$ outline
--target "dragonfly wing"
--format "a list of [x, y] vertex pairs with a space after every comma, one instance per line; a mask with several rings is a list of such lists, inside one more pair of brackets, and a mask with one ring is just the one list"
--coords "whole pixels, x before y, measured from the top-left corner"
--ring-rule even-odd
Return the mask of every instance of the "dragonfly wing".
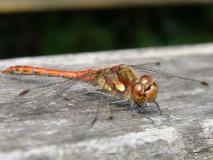
[[[29, 106], [25, 108], [27, 110], [31, 109], [33, 113], [34, 111], [42, 109], [42, 107], [54, 102], [56, 100], [63, 96], [61, 95], [66, 92], [70, 89], [74, 88], [76, 86], [80, 86], [80, 83], [83, 81], [79, 79], [67, 79], [62, 81], [40, 86], [30, 89], [26, 89], [23, 91], [18, 95], [12, 99], [11, 98], [10, 102], [5, 102], [7, 103], [14, 106], [21, 106], [19, 105], [25, 106]], [[88, 74], [81, 77], [87, 77], [92, 76]], [[95, 76], [95, 74], [92, 75]]]
[[[10, 106], [15, 106], [10, 108], [17, 111], [16, 107], [18, 106], [22, 108], [19, 112], [15, 112], [15, 114], [13, 117], [17, 117], [33, 115], [37, 115], [44, 114], [50, 112], [55, 112], [58, 110], [60, 111], [64, 109], [68, 109], [73, 108], [72, 113], [77, 112], [82, 112], [88, 116], [92, 113], [96, 113], [96, 108], [93, 107], [96, 106], [101, 103], [97, 101], [101, 101], [106, 104], [108, 99], [110, 95], [103, 92], [99, 86], [95, 86], [90, 83], [86, 82], [81, 79], [86, 78], [93, 76], [98, 76], [94, 73], [92, 74], [88, 74], [78, 78], [80, 79], [69, 79], [62, 81], [45, 85], [39, 86], [32, 89], [27, 89], [22, 92], [10, 102], [7, 104]], [[99, 98], [94, 98], [91, 94], [99, 95]], [[97, 105], [93, 105], [91, 104], [97, 102]], [[66, 101], [66, 96], [68, 97]], [[108, 97], [106, 99], [103, 97]], [[99, 106], [104, 106], [103, 104]]]
[[152, 64], [151, 66], [148, 64], [131, 65], [129, 65], [141, 75], [146, 74], [154, 75], [152, 76], [164, 79], [169, 79], [173, 77], [173, 75], [168, 73], [166, 73], [156, 68], [160, 66], [158, 65], [154, 65], [159, 63], [157, 62], [155, 63], [150, 63]]
[[162, 71], [153, 67], [149, 67], [151, 66], [140, 64], [142, 65], [132, 65], [130, 66], [142, 75], [145, 74], [149, 74], [151, 75], [159, 82], [172, 79], [177, 80], [182, 80], [190, 82], [194, 82], [199, 83], [204, 86], [208, 86], [208, 83], [207, 82], [194, 79], [189, 78], [176, 75], [175, 75], [168, 73]]
[[156, 68], [154, 67], [159, 67], [161, 65], [160, 62], [149, 62], [151, 63], [138, 64], [134, 65], [130, 65], [132, 68], [137, 69], [142, 69], [140, 68], [145, 66], [148, 67]]

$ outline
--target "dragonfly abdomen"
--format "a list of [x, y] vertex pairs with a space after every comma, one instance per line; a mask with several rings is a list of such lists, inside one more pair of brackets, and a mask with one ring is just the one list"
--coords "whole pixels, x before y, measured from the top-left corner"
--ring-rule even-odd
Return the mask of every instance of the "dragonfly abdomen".
[[56, 77], [73, 78], [80, 78], [83, 80], [89, 80], [93, 78], [93, 77], [82, 78], [85, 75], [89, 73], [94, 73], [97, 71], [91, 69], [82, 71], [65, 71], [54, 69], [50, 69], [41, 67], [25, 66], [12, 66], [2, 71], [2, 73], [7, 74], [27, 75], [33, 75], [50, 76]]

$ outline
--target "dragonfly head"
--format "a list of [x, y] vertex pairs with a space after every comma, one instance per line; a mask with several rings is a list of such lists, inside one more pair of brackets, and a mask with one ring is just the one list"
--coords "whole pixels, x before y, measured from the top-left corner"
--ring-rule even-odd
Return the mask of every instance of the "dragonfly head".
[[136, 102], [138, 104], [142, 104], [146, 102], [154, 102], [157, 96], [158, 92], [158, 88], [155, 80], [152, 76], [148, 75], [144, 75], [140, 77], [139, 81], [135, 81], [133, 85], [132, 86], [132, 97], [135, 103]]

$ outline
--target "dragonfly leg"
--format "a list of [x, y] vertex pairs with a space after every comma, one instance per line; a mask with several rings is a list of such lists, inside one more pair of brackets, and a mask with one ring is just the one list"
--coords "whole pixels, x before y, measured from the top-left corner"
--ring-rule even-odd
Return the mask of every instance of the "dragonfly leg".
[[[132, 105], [132, 111], [136, 113], [143, 113], [144, 112], [144, 108], [148, 107], [147, 106], [147, 105], [145, 102], [143, 105], [139, 105], [135, 104]], [[164, 115], [165, 116], [169, 117], [169, 115], [165, 114], [163, 114], [160, 108], [160, 107], [156, 101], [154, 101], [154, 103], [156, 106], [159, 112], [160, 116]]]
[[112, 104], [117, 104], [127, 102], [129, 102], [129, 100], [127, 99], [122, 100], [124, 99], [120, 100], [119, 100], [108, 103], [106, 107], [107, 107], [108, 115], [109, 115], [108, 119], [110, 120], [114, 118], [113, 117], [111, 113], [110, 106]]
[[161, 111], [160, 107], [156, 101], [154, 101], [155, 104], [159, 111], [160, 115], [162, 115], [162, 111]]
[[92, 128], [98, 119], [98, 106], [96, 107], [95, 116], [91, 123], [91, 126]]
[[[93, 94], [97, 94], [105, 96], [110, 96], [114, 97], [112, 95], [98, 91], [85, 91], [87, 92], [80, 93], [68, 98], [69, 97], [62, 97], [66, 100], [73, 100], [71, 99], [82, 95], [91, 94], [91, 93]], [[113, 117], [111, 113], [110, 106], [108, 105], [113, 104], [124, 102], [124, 100], [120, 101], [122, 100], [118, 101], [112, 102], [106, 105], [106, 107], [108, 114], [108, 119], [111, 119], [109, 120], [113, 119]], [[97, 112], [99, 111], [96, 111], [96, 115], [91, 124], [91, 126], [93, 126], [97, 120], [98, 119]], [[127, 101], [126, 99], [125, 101]]]
[[142, 116], [150, 120], [152, 124], [153, 122], [154, 124], [154, 120], [152, 119], [148, 116], [146, 116], [146, 115], [142, 113], [138, 113], [131, 111], [132, 116], [135, 117], [137, 115]]
[[164, 115], [168, 117], [170, 116], [166, 114], [163, 114], [160, 108], [160, 107], [156, 101], [154, 101], [155, 104], [159, 111], [160, 115], [161, 116], [162, 115]]
[[109, 104], [107, 104], [107, 108], [108, 114], [109, 115], [108, 118], [109, 120], [113, 119], [113, 116], [112, 116]]

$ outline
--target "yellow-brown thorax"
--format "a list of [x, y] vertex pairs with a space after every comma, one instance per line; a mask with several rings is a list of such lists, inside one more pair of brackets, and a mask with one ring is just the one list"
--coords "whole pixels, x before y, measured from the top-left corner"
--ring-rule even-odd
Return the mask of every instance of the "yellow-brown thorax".
[[154, 79], [149, 75], [142, 75], [139, 80], [134, 70], [128, 65], [118, 65], [120, 66], [115, 66], [110, 68], [100, 69], [99, 72], [99, 76], [96, 77], [96, 83], [100, 86], [106, 91], [114, 95], [121, 95], [126, 98], [132, 98], [134, 102], [140, 105], [145, 103], [148, 102], [154, 102], [157, 96], [158, 92], [158, 88], [156, 83]]

